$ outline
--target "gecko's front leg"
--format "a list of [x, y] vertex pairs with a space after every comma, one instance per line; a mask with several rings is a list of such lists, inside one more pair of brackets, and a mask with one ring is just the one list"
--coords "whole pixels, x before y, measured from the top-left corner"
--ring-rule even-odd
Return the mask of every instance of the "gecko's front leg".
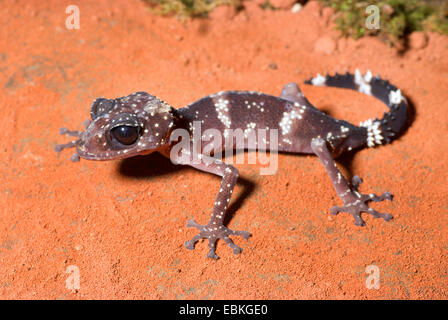
[[354, 176], [350, 187], [343, 175], [337, 167], [335, 162], [330, 152], [327, 147], [325, 140], [321, 138], [314, 138], [311, 143], [311, 147], [313, 151], [320, 159], [327, 171], [338, 195], [344, 203], [344, 206], [336, 206], [331, 208], [330, 211], [334, 215], [340, 212], [349, 212], [355, 219], [355, 225], [363, 226], [365, 223], [360, 216], [361, 212], [365, 212], [370, 214], [376, 218], [382, 218], [386, 221], [392, 220], [392, 215], [378, 212], [368, 206], [368, 202], [375, 201], [391, 200], [392, 196], [390, 193], [386, 192], [379, 196], [372, 194], [362, 194], [358, 192], [358, 186], [362, 181], [358, 176]]
[[193, 220], [187, 221], [187, 227], [193, 227], [199, 230], [199, 233], [190, 240], [185, 243], [187, 249], [193, 250], [197, 241], [203, 238], [208, 240], [209, 244], [209, 252], [207, 258], [219, 259], [215, 252], [217, 239], [223, 239], [227, 245], [233, 249], [234, 254], [240, 254], [242, 249], [233, 243], [229, 236], [240, 236], [246, 239], [250, 238], [250, 233], [245, 231], [235, 231], [228, 228], [223, 224], [227, 208], [232, 194], [238, 178], [238, 171], [234, 166], [226, 164], [221, 160], [205, 155], [199, 155], [199, 161], [194, 161], [189, 157], [183, 158], [179, 163], [191, 166], [202, 171], [208, 172], [222, 177], [221, 185], [217, 196], [209, 222], [205, 225], [202, 225]]
[[[57, 144], [54, 149], [56, 152], [60, 152], [65, 149], [74, 148], [76, 147], [76, 142], [77, 144], [78, 140], [74, 140], [70, 142], [65, 144]], [[62, 135], [74, 136], [75, 137], [80, 138], [82, 133], [81, 131], [74, 130], [70, 130], [66, 128], [60, 128], [59, 133]], [[75, 152], [70, 159], [70, 160], [74, 162], [78, 162], [80, 159], [79, 155]], [[87, 120], [85, 120], [83, 124], [85, 128], [87, 128], [91, 122], [88, 118]]]

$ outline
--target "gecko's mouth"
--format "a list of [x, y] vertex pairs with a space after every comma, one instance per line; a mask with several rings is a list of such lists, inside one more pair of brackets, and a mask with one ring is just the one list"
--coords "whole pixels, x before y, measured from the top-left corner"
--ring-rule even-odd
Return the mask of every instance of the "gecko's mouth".
[[86, 146], [86, 141], [84, 135], [84, 133], [81, 133], [80, 138], [81, 139], [76, 140], [75, 143], [76, 153], [77, 151], [78, 156], [84, 159], [90, 160], [94, 159], [94, 155], [88, 152]]

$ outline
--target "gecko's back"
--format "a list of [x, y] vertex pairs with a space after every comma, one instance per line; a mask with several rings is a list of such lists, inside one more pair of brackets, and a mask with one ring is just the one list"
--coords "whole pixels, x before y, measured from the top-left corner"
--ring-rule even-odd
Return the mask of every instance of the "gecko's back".
[[[217, 129], [227, 138], [230, 132], [241, 130], [244, 136], [244, 149], [263, 149], [261, 145], [254, 145], [254, 141], [249, 139], [251, 133], [257, 134], [260, 130], [265, 130], [268, 135], [273, 130], [277, 130], [278, 138], [278, 144], [271, 146], [267, 144], [265, 149], [270, 150], [276, 149], [283, 152], [312, 153], [310, 144], [313, 137], [329, 137], [335, 148], [351, 134], [357, 133], [362, 135], [364, 130], [342, 120], [338, 120], [328, 116], [310, 104], [306, 98], [297, 90], [296, 95], [296, 101], [256, 92], [250, 91], [227, 91], [207, 96], [183, 108], [176, 110], [182, 120], [181, 127], [187, 127], [193, 135], [195, 129], [194, 122], [199, 123], [202, 133], [209, 129]], [[228, 145], [222, 140], [222, 149], [240, 147], [234, 143]], [[202, 140], [204, 148], [209, 141]]]

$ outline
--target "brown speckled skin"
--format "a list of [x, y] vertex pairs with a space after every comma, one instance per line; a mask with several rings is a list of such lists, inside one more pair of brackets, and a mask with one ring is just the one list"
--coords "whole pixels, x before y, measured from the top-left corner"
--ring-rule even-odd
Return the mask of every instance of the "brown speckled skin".
[[[202, 131], [212, 128], [219, 129], [222, 133], [226, 129], [246, 129], [248, 124], [252, 123], [256, 124], [255, 130], [260, 129], [279, 129], [279, 142], [277, 150], [282, 152], [301, 153], [313, 153], [311, 146], [311, 141], [314, 137], [327, 135], [330, 131], [337, 132], [341, 125], [349, 127], [358, 139], [358, 145], [362, 145], [365, 141], [365, 130], [344, 121], [331, 118], [310, 104], [305, 98], [298, 100], [301, 96], [299, 90], [294, 97], [286, 97], [281, 98], [260, 93], [230, 91], [220, 93], [212, 97], [208, 96], [184, 108], [177, 110], [184, 120], [183, 125], [188, 129], [191, 122], [205, 120], [201, 125]], [[293, 127], [289, 134], [283, 135], [279, 124], [284, 113], [300, 109], [294, 105], [295, 102], [304, 104], [308, 108], [302, 115], [303, 119], [294, 122]], [[219, 99], [229, 102], [230, 106], [228, 116], [232, 120], [230, 126], [226, 127], [217, 117], [217, 113], [215, 109], [215, 101]], [[333, 142], [332, 152], [339, 154], [344, 150], [339, 150], [347, 137], [342, 137]], [[289, 138], [293, 141], [291, 145], [282, 141], [282, 138]], [[246, 138], [244, 149], [254, 148], [257, 146], [250, 146]], [[260, 104], [264, 104], [262, 113]], [[244, 103], [249, 102], [250, 108]]]
[[[387, 221], [393, 217], [389, 214], [378, 212], [368, 206], [367, 202], [392, 199], [391, 194], [387, 192], [380, 196], [372, 194], [360, 194], [357, 186], [362, 182], [358, 176], [354, 176], [350, 185], [337, 167], [334, 158], [346, 151], [366, 146], [368, 134], [376, 139], [376, 144], [387, 143], [402, 130], [406, 122], [407, 106], [406, 101], [398, 90], [399, 100], [395, 103], [390, 94], [397, 89], [378, 77], [366, 81], [370, 93], [387, 104], [391, 110], [380, 120], [376, 119], [368, 125], [359, 127], [342, 120], [335, 119], [316, 109], [303, 95], [295, 82], [285, 85], [279, 97], [248, 91], [232, 91], [222, 92], [205, 97], [181, 109], [174, 109], [165, 102], [144, 92], [137, 92], [125, 97], [110, 100], [102, 98], [95, 100], [91, 108], [92, 121], [82, 133], [63, 130], [62, 133], [68, 133], [80, 137], [76, 142], [58, 146], [56, 151], [75, 146], [80, 157], [91, 160], [101, 160], [120, 159], [157, 151], [170, 158], [170, 151], [176, 143], [170, 141], [170, 135], [174, 129], [187, 129], [190, 137], [194, 136], [194, 121], [200, 122], [202, 132], [208, 129], [217, 129], [221, 134], [230, 129], [252, 130], [263, 129], [268, 130], [277, 129], [279, 141], [276, 147], [253, 145], [245, 138], [243, 147], [237, 147], [234, 142], [226, 143], [222, 142], [221, 149], [252, 149], [259, 148], [294, 153], [312, 153], [317, 155], [326, 169], [338, 195], [345, 204], [341, 207], [331, 207], [331, 213], [336, 214], [341, 211], [348, 212], [354, 216], [356, 225], [365, 225], [359, 214], [366, 212]], [[228, 228], [223, 224], [227, 208], [238, 177], [238, 170], [234, 167], [202, 153], [209, 143], [202, 140], [200, 152], [203, 160], [210, 160], [195, 163], [191, 154], [183, 154], [176, 163], [192, 166], [197, 169], [218, 175], [222, 177], [221, 187], [214, 205], [210, 220], [207, 225], [201, 225], [191, 219], [186, 226], [198, 228], [199, 233], [184, 245], [189, 249], [193, 249], [196, 242], [203, 237], [209, 240], [209, 252], [208, 257], [216, 259], [215, 244], [218, 239], [223, 239], [233, 250], [236, 255], [242, 250], [231, 241], [230, 236], [237, 235], [248, 239], [250, 235], [247, 231], [235, 231]], [[340, 75], [327, 76], [320, 85], [348, 88], [363, 91], [352, 74]], [[130, 145], [124, 145], [111, 135], [111, 130], [121, 126], [138, 128], [138, 139]]]

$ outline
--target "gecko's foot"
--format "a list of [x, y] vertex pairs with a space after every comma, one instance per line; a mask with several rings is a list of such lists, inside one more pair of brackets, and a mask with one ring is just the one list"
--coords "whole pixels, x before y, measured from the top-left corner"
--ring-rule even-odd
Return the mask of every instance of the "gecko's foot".
[[370, 193], [371, 194], [362, 194], [358, 192], [358, 186], [362, 181], [359, 176], [354, 176], [352, 179], [352, 188], [351, 192], [353, 196], [353, 201], [343, 204], [345, 205], [340, 207], [336, 206], [331, 208], [330, 213], [334, 215], [338, 214], [340, 212], [347, 212], [351, 214], [355, 219], [355, 225], [364, 226], [365, 224], [361, 217], [361, 212], [365, 212], [370, 214], [376, 218], [382, 218], [386, 221], [390, 221], [393, 217], [391, 214], [378, 212], [375, 210], [369, 207], [367, 203], [371, 201], [379, 202], [385, 200], [392, 200], [392, 196], [389, 192], [385, 192], [380, 196]]
[[[54, 150], [59, 153], [65, 149], [75, 148], [77, 143], [80, 140], [74, 140], [70, 142], [65, 144], [59, 144], [55, 145]], [[70, 130], [66, 128], [60, 128], [59, 132], [61, 136], [62, 135], [66, 135], [75, 137], [80, 138], [83, 132], [75, 130]], [[79, 154], [75, 152], [70, 159], [71, 161], [75, 162], [79, 162], [80, 158]], [[89, 119], [85, 120], [83, 124], [86, 128], [90, 125], [91, 121]]]
[[190, 240], [185, 242], [185, 247], [190, 250], [193, 250], [197, 241], [203, 238], [208, 239], [209, 243], [209, 252], [207, 256], [208, 258], [219, 259], [215, 252], [216, 244], [217, 239], [223, 239], [227, 245], [233, 249], [234, 254], [238, 254], [241, 253], [242, 249], [233, 243], [229, 236], [235, 235], [236, 236], [240, 236], [246, 239], [250, 238], [250, 233], [245, 231], [234, 231], [228, 228], [223, 225], [218, 226], [210, 225], [201, 225], [193, 220], [189, 220], [187, 223], [187, 227], [193, 227], [201, 231], [197, 235]]

